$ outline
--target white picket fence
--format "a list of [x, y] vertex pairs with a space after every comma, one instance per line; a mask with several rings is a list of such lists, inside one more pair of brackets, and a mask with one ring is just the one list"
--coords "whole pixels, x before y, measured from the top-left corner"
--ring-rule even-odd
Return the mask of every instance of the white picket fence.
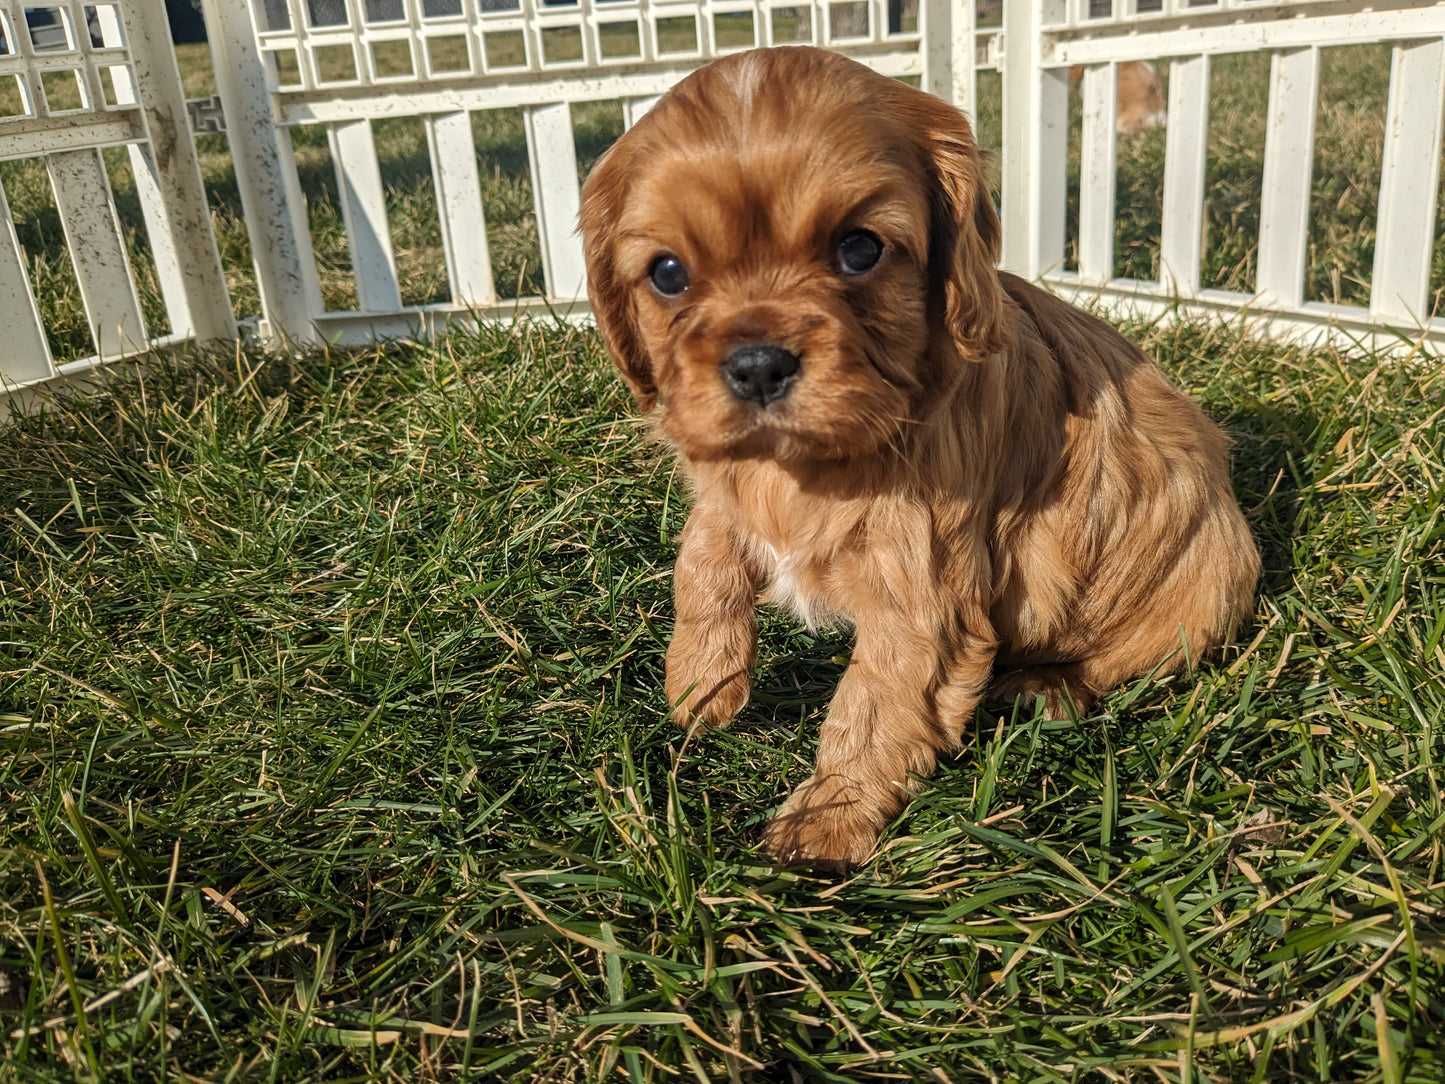
[[[1251, 0], [1156, 0], [1150, 12], [1140, 0], [1114, 0], [1114, 11], [1096, 16], [1091, 0], [1037, 0], [1005, 4], [1004, 35], [1026, 49], [1004, 63], [1003, 265], [1025, 276], [1041, 278], [1063, 296], [1096, 300], [1108, 309], [1154, 316], [1172, 311], [1230, 315], [1246, 310], [1268, 334], [1310, 340], [1321, 336], [1407, 351], [1419, 340], [1438, 352], [1445, 343], [1445, 323], [1433, 319], [1428, 303], [1445, 103], [1445, 4], [1334, 0], [1262, 4]], [[1305, 301], [1305, 277], [1321, 48], [1374, 42], [1392, 42], [1392, 58], [1369, 309]], [[1211, 57], [1248, 50], [1268, 50], [1271, 63], [1255, 295], [1200, 288]], [[1161, 243], [1162, 282], [1150, 283], [1112, 278], [1115, 213], [1114, 83], [1119, 62], [1169, 57], [1169, 93]], [[1068, 68], [1084, 65], [1078, 272], [1062, 272]]]
[[133, 3], [52, 3], [40, 8], [13, 0], [0, 0], [0, 78], [15, 114], [0, 120], [0, 160], [43, 157], [97, 351], [96, 357], [57, 366], [51, 353], [4, 191], [0, 195], [0, 380], [7, 389], [37, 383], [150, 347], [151, 343], [100, 149], [127, 146], [171, 328], [170, 341], [235, 335], [235, 323], [214, 238], [162, 0]]
[[[258, 332], [273, 343], [343, 342], [428, 334], [452, 319], [509, 319], [519, 312], [584, 313], [584, 269], [574, 227], [580, 191], [570, 109], [579, 102], [620, 99], [629, 125], [676, 80], [712, 58], [749, 47], [805, 41], [843, 51], [890, 75], [909, 78], [973, 112], [980, 69], [1002, 72], [1004, 267], [1119, 312], [1246, 314], [1263, 332], [1299, 338], [1333, 337], [1442, 350], [1445, 328], [1427, 309], [1445, 100], [1445, 4], [1382, 0], [1004, 0], [1002, 26], [979, 26], [970, 0], [618, 0], [225, 0], [204, 0], [220, 102], [254, 254], [263, 310]], [[100, 149], [127, 146], [172, 332], [164, 342], [231, 337], [237, 332], [212, 235], [162, 0], [0, 2], [0, 82], [15, 79], [22, 107], [0, 121], [0, 159], [44, 157], [98, 354], [60, 365], [51, 357], [21, 249], [0, 191], [0, 310], [8, 314], [0, 377], [8, 389], [44, 381], [155, 345], [145, 327]], [[1305, 264], [1321, 47], [1390, 41], [1393, 57], [1369, 309], [1305, 301]], [[1217, 54], [1269, 50], [1272, 63], [1256, 295], [1201, 287], [1210, 62]], [[1115, 79], [1121, 61], [1168, 60], [1169, 99], [1160, 282], [1114, 279]], [[546, 294], [535, 298], [499, 298], [492, 269], [470, 112], [520, 106], [525, 121]], [[426, 125], [451, 301], [427, 306], [403, 305], [371, 121], [394, 116], [420, 117]], [[356, 281], [356, 311], [325, 311], [289, 127], [320, 124], [327, 130]], [[1078, 271], [1064, 271], [1068, 67], [1084, 67]], [[55, 80], [75, 81], [80, 107], [50, 108]]]

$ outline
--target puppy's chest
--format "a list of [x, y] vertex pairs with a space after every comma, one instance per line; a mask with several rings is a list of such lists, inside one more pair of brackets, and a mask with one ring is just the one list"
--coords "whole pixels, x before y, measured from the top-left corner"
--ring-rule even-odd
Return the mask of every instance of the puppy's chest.
[[[846, 588], [847, 576], [840, 567], [837, 555], [825, 561], [800, 550], [781, 548], [755, 535], [752, 557], [765, 576], [765, 587], [761, 597], [763, 602], [791, 612], [812, 629], [838, 627], [852, 623], [852, 612]], [[841, 563], [849, 563], [845, 557]]]

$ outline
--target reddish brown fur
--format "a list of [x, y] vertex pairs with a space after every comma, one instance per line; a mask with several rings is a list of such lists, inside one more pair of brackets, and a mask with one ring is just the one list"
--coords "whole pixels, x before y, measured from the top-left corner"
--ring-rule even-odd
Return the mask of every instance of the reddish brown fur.
[[[1162, 81], [1154, 65], [1147, 61], [1130, 61], [1118, 64], [1116, 71], [1116, 130], [1122, 134], [1134, 134], [1163, 124], [1166, 118], [1166, 104]], [[1068, 72], [1072, 83], [1083, 79], [1084, 65], [1073, 65]]]
[[[952, 107], [830, 52], [782, 47], [727, 58], [686, 78], [608, 152], [586, 183], [581, 217], [593, 304], [600, 329], [631, 389], [676, 451], [697, 495], [675, 566], [676, 628], [667, 657], [667, 692], [680, 722], [722, 726], [746, 703], [755, 655], [754, 611], [758, 593], [814, 622], [850, 622], [857, 645], [822, 729], [817, 769], [768, 825], [766, 845], [777, 860], [840, 868], [864, 861], [884, 825], [943, 751], [954, 749], [991, 679], [1002, 694], [1042, 694], [1056, 713], [1145, 671], [1179, 669], [1226, 639], [1250, 605], [1259, 559], [1228, 482], [1226, 438], [1135, 348], [1109, 327], [1011, 275], [995, 272], [1000, 230], [968, 122]], [[734, 398], [720, 377], [720, 361], [739, 344], [764, 342], [798, 353], [803, 365], [788, 395], [764, 407]], [[841, 235], [867, 228], [886, 242], [883, 260], [863, 276], [840, 275], [833, 256]], [[687, 292], [668, 299], [651, 287], [649, 269], [660, 255], [678, 257], [692, 274]]]

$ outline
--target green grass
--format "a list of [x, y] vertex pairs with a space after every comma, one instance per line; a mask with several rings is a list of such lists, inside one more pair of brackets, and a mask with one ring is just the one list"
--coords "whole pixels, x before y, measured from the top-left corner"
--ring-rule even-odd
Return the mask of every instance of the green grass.
[[11, 1079], [604, 1079], [867, 1079], [1438, 1080], [1445, 1071], [1445, 814], [1438, 763], [1445, 752], [1445, 454], [1439, 369], [1259, 344], [1220, 328], [1130, 329], [1237, 437], [1235, 481], [1266, 555], [1262, 596], [1238, 645], [1191, 677], [1136, 683], [1075, 724], [980, 710], [969, 746], [893, 825], [875, 862], [844, 883], [771, 870], [757, 850], [762, 821], [807, 770], [846, 643], [766, 620], [756, 698], [732, 731], [688, 742], [665, 721], [660, 664], [671, 621], [667, 570], [686, 507], [669, 464], [647, 446], [593, 332], [525, 324], [453, 336], [433, 346], [269, 359], [256, 354], [150, 361], [108, 389], [13, 423], [0, 447], [4, 590], [0, 598], [0, 968], [16, 988], [0, 1013], [0, 1051]]

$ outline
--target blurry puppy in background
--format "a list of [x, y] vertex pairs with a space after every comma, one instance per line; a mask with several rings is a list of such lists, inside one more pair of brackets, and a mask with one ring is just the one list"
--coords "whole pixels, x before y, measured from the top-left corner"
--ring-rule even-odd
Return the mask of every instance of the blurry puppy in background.
[[[1116, 72], [1116, 131], [1121, 134], [1131, 135], [1164, 125], [1167, 119], [1166, 104], [1162, 81], [1154, 64], [1147, 61], [1130, 61], [1118, 64]], [[1070, 83], [1077, 83], [1083, 79], [1084, 65], [1073, 65], [1069, 70]]]
[[1179, 670], [1224, 641], [1250, 608], [1259, 558], [1227, 477], [1227, 438], [1132, 345], [1102, 322], [995, 268], [1001, 233], [982, 160], [965, 117], [942, 101], [824, 50], [793, 46], [733, 55], [686, 77], [604, 155], [586, 183], [580, 221], [597, 324], [632, 393], [679, 458], [696, 495], [675, 566], [676, 627], [666, 658], [666, 691], [679, 724], [721, 727], [747, 702], [756, 650], [754, 615], [758, 594], [813, 624], [851, 624], [857, 643], [822, 727], [815, 774], [798, 787], [767, 827], [765, 845], [778, 862], [839, 870], [861, 863], [939, 753], [956, 749], [983, 695], [1041, 697], [1054, 716], [1086, 711], [1097, 695], [1142, 672]]

